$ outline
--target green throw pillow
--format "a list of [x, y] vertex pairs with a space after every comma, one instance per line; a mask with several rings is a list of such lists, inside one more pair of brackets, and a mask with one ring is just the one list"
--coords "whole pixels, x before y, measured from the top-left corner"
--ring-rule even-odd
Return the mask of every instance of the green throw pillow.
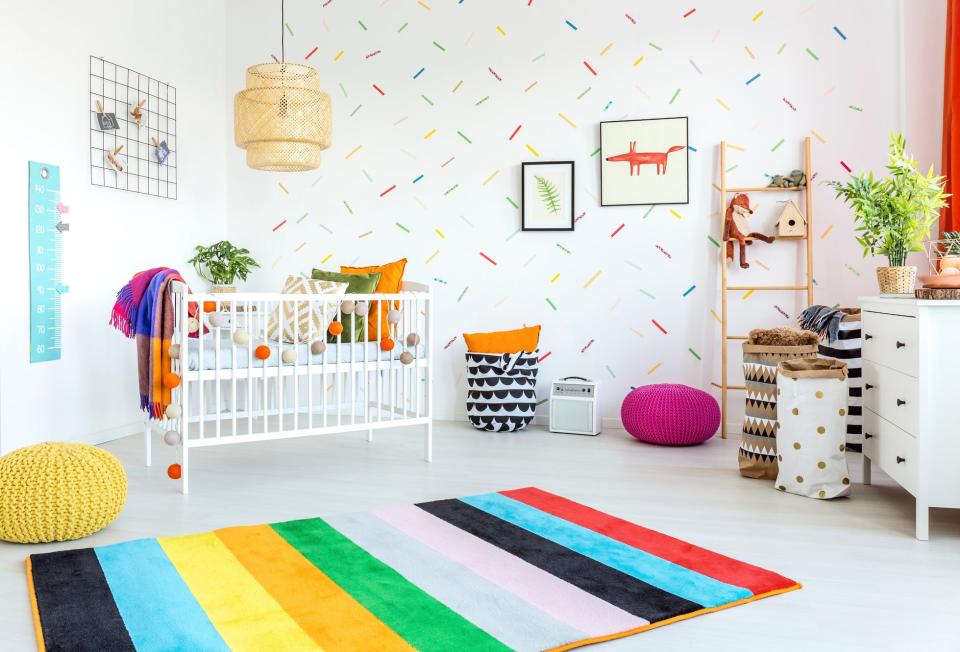
[[[311, 275], [313, 279], [335, 282], [348, 283], [346, 294], [374, 294], [382, 272], [376, 272], [364, 274], [351, 274], [313, 269]], [[341, 335], [341, 342], [349, 342], [366, 341], [366, 316], [352, 315], [343, 315], [341, 319], [344, 329]], [[336, 337], [328, 334], [328, 342], [336, 342]], [[355, 328], [356, 332], [352, 332], [351, 325], [351, 319]]]

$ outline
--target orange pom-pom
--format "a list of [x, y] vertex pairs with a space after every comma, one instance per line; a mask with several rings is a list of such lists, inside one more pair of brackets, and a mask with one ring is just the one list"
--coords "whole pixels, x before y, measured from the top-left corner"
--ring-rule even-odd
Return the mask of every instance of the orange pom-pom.
[[331, 335], [336, 336], [342, 333], [344, 328], [342, 323], [338, 321], [331, 321], [328, 327], [328, 331]]
[[176, 480], [181, 478], [182, 473], [181, 464], [175, 463], [168, 466], [167, 470], [167, 474], [169, 478]]
[[255, 357], [261, 360], [265, 360], [269, 358], [271, 354], [271, 350], [269, 346], [265, 345], [258, 345], [255, 350]]
[[217, 310], [217, 305], [215, 301], [203, 301], [203, 312], [213, 312]]
[[391, 338], [387, 337], [380, 340], [380, 345], [381, 349], [388, 352], [392, 350], [395, 346], [395, 342]]
[[175, 373], [171, 372], [167, 372], [163, 374], [162, 383], [165, 388], [172, 389], [177, 387], [180, 385], [181, 379], [179, 375]]

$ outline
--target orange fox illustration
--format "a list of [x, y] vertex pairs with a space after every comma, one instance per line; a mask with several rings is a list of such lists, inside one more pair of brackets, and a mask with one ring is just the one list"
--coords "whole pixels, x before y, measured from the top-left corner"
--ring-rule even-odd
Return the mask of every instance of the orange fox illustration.
[[671, 147], [665, 152], [636, 152], [636, 141], [631, 141], [629, 145], [629, 152], [613, 156], [607, 157], [605, 161], [614, 162], [624, 161], [630, 164], [630, 176], [637, 175], [639, 175], [641, 164], [652, 164], [656, 165], [656, 175], [666, 174], [668, 154], [685, 149], [685, 146], [675, 146]]

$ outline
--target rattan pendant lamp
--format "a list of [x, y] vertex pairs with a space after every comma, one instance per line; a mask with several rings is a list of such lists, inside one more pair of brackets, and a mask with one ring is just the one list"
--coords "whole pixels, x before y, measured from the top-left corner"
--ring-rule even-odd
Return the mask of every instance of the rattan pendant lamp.
[[260, 170], [290, 172], [316, 169], [320, 164], [321, 151], [329, 147], [332, 139], [332, 112], [330, 96], [320, 89], [319, 73], [310, 66], [285, 62], [283, 0], [281, 0], [281, 61], [274, 63], [265, 63], [252, 66], [246, 71], [246, 88], [235, 95], [234, 108], [235, 144], [246, 151], [246, 162], [249, 167]]

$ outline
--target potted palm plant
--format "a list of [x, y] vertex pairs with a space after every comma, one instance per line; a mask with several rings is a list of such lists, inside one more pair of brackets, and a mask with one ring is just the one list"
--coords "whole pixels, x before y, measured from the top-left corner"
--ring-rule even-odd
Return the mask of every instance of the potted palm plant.
[[948, 195], [944, 193], [944, 176], [934, 176], [932, 164], [926, 175], [918, 170], [916, 161], [906, 153], [906, 145], [902, 134], [890, 134], [888, 177], [875, 179], [873, 172], [854, 175], [846, 182], [828, 181], [827, 185], [835, 189], [837, 198], [842, 198], [853, 210], [858, 242], [862, 247], [864, 256], [881, 254], [887, 257], [889, 266], [876, 268], [881, 293], [913, 294], [917, 270], [915, 266], [906, 266], [907, 253], [922, 251], [922, 241], [929, 236], [931, 227], [938, 218], [940, 208], [945, 206]]
[[245, 281], [253, 268], [260, 266], [250, 255], [249, 249], [236, 247], [228, 241], [224, 240], [208, 246], [199, 245], [195, 246], [195, 255], [187, 261], [192, 264], [198, 275], [212, 284], [214, 292], [235, 292], [235, 283], [237, 279]]

